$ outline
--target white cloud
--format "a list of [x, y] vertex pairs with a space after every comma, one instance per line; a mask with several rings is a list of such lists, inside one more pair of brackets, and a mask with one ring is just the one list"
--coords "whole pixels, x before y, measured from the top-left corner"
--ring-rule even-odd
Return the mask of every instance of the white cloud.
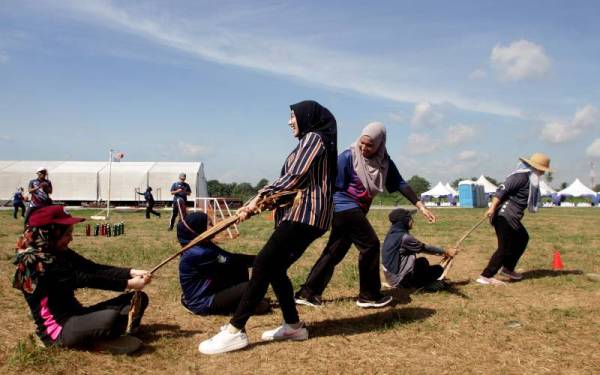
[[411, 126], [418, 128], [431, 128], [436, 126], [440, 124], [443, 118], [443, 116], [431, 103], [423, 101], [416, 104], [413, 115], [411, 119]]
[[540, 78], [547, 74], [550, 69], [551, 63], [542, 46], [523, 39], [511, 43], [507, 46], [496, 45], [492, 50], [490, 58], [492, 66], [496, 71], [501, 80], [510, 81], [516, 81], [533, 78]]
[[[139, 36], [159, 45], [178, 50], [199, 58], [223, 64], [239, 66], [297, 78], [311, 83], [354, 91], [363, 94], [401, 102], [417, 103], [427, 99], [435, 103], [450, 103], [460, 109], [506, 116], [523, 117], [520, 109], [497, 102], [465, 97], [459, 93], [438, 88], [432, 91], [410, 85], [400, 72], [406, 71], [397, 59], [382, 60], [334, 50], [329, 46], [318, 46], [309, 35], [293, 39], [245, 28], [236, 28], [235, 15], [228, 16], [228, 22], [221, 22], [223, 17], [206, 16], [174, 19], [166, 9], [157, 10], [153, 8], [121, 3], [119, 7], [112, 3], [98, 0], [81, 1], [65, 0], [61, 2], [48, 2], [49, 7], [59, 9], [61, 16], [71, 16], [82, 22], [94, 23], [103, 27]], [[261, 11], [257, 7], [251, 17], [257, 17]], [[242, 12], [241, 21], [248, 15]]]
[[586, 105], [586, 106], [576, 111], [576, 112], [573, 118], [570, 122], [560, 121], [556, 121], [547, 123], [542, 130], [541, 137], [544, 140], [551, 143], [563, 143], [572, 140], [576, 138], [585, 131], [591, 129], [600, 128], [600, 110], [591, 105]]
[[210, 155], [214, 152], [214, 148], [211, 146], [193, 144], [181, 141], [179, 141], [177, 145], [177, 149], [185, 156], [190, 157], [197, 157]]
[[487, 77], [487, 72], [483, 69], [477, 69], [472, 72], [468, 75], [469, 80], [479, 80], [483, 79]]
[[4, 135], [0, 135], [0, 142], [11, 141], [14, 139], [12, 136]]
[[461, 143], [471, 138], [475, 135], [475, 130], [473, 126], [465, 125], [461, 124], [450, 126], [446, 132], [446, 143], [449, 145], [456, 145]]
[[389, 113], [388, 116], [390, 122], [395, 123], [400, 123], [404, 122], [405, 118], [405, 116], [401, 113], [393, 112], [395, 113]]
[[456, 159], [459, 161], [467, 161], [474, 160], [477, 156], [477, 152], [472, 150], [465, 150], [461, 152], [460, 152]]
[[409, 152], [414, 155], [419, 155], [428, 154], [434, 152], [439, 146], [439, 142], [432, 139], [429, 135], [421, 133], [411, 133], [407, 139], [407, 144]]
[[592, 157], [600, 157], [600, 138], [596, 138], [590, 145], [586, 150], [586, 155]]

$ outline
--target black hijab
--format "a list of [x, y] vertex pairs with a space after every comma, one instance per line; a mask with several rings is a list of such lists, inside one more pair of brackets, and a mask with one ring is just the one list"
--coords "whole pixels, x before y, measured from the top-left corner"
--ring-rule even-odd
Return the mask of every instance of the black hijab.
[[300, 132], [297, 138], [301, 138], [309, 132], [314, 132], [320, 135], [323, 143], [328, 155], [329, 175], [331, 182], [334, 183], [337, 175], [337, 124], [334, 116], [329, 110], [315, 101], [309, 100], [290, 105], [290, 109], [294, 112]]

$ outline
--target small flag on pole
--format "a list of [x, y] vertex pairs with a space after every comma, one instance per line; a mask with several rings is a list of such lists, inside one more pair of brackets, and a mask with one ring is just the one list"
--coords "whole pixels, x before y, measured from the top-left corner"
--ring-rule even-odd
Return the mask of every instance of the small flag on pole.
[[125, 153], [116, 151], [113, 153], [113, 162], [120, 162], [122, 158], [123, 160], [124, 154]]

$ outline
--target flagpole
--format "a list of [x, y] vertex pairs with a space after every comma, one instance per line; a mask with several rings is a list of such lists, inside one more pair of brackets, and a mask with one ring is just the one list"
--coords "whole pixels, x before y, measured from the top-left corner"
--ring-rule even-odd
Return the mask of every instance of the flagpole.
[[111, 186], [111, 179], [112, 159], [112, 154], [114, 150], [110, 149], [109, 152], [109, 166], [108, 185], [108, 189], [107, 208], [107, 214], [106, 216], [108, 221], [110, 218], [110, 206]]

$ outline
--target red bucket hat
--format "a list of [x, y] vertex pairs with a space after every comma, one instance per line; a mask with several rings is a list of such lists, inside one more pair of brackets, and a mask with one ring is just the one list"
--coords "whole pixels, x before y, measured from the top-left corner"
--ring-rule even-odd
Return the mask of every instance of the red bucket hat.
[[84, 221], [85, 218], [74, 217], [69, 214], [62, 205], [51, 205], [35, 210], [31, 215], [28, 221], [28, 224], [33, 227], [42, 227], [53, 224], [70, 225]]

